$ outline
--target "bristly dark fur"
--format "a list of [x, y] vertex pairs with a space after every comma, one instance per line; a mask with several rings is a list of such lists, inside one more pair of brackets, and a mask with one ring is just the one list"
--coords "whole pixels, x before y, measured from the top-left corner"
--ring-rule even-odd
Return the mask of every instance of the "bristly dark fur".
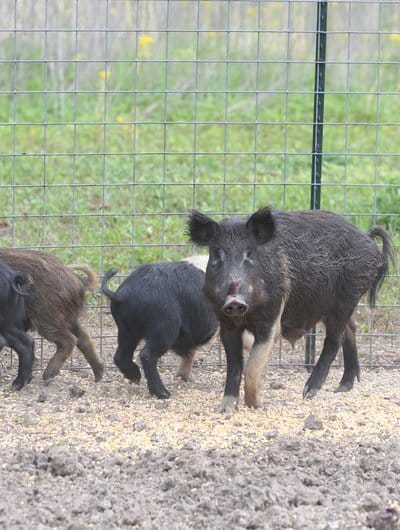
[[371, 308], [376, 306], [376, 294], [379, 290], [389, 270], [389, 261], [394, 267], [395, 261], [393, 246], [390, 236], [383, 228], [377, 226], [372, 228], [368, 232], [368, 236], [374, 239], [380, 238], [382, 241], [382, 264], [369, 292], [369, 304]]
[[21, 272], [12, 270], [6, 263], [0, 260], [0, 350], [5, 346], [9, 346], [17, 353], [19, 361], [18, 370], [18, 374], [12, 384], [13, 389], [19, 390], [32, 379], [32, 370], [34, 358], [33, 344], [33, 340], [25, 331], [26, 316], [25, 299], [33, 297], [33, 291], [30, 280], [27, 275]]
[[[50, 379], [57, 375], [67, 358], [72, 354], [73, 349], [76, 345], [83, 354], [93, 370], [95, 380], [99, 381], [102, 377], [104, 368], [102, 360], [96, 353], [92, 342], [89, 336], [82, 326], [79, 320], [83, 311], [86, 299], [85, 289], [94, 289], [96, 282], [96, 274], [86, 265], [79, 265], [65, 266], [53, 255], [43, 252], [31, 250], [8, 248], [0, 248], [0, 259], [6, 262], [9, 266], [26, 274], [31, 278], [35, 286], [36, 296], [26, 301], [27, 325], [37, 330], [46, 339], [56, 344], [57, 350], [49, 362], [43, 374], [44, 379]], [[73, 273], [74, 268], [85, 272], [86, 277]]]
[[[241, 334], [247, 329], [255, 335], [255, 341], [246, 370], [245, 387], [245, 402], [251, 406], [256, 406], [259, 381], [264, 357], [260, 351], [270, 351], [274, 336], [278, 333], [293, 343], [308, 332], [318, 321], [325, 323], [326, 337], [321, 356], [304, 388], [304, 397], [312, 397], [322, 385], [338, 350], [342, 345], [344, 357], [344, 374], [338, 390], [350, 390], [359, 374], [359, 366], [355, 342], [355, 325], [350, 318], [360, 298], [367, 293], [372, 307], [375, 303], [376, 294], [388, 271], [389, 262], [393, 257], [393, 249], [390, 236], [383, 228], [375, 227], [366, 234], [335, 213], [324, 211], [274, 211], [267, 207], [257, 211], [246, 219], [228, 219], [218, 222], [197, 211], [192, 212], [188, 220], [187, 229], [192, 242], [202, 246], [208, 246], [209, 256], [204, 290], [220, 321], [222, 339], [227, 353], [228, 373], [222, 410], [229, 411], [237, 399], [242, 371]], [[382, 252], [375, 243], [374, 238], [382, 239]]]
[[133, 361], [133, 353], [140, 341], [145, 341], [139, 355], [150, 393], [160, 398], [168, 398], [170, 393], [161, 380], [157, 367], [158, 359], [170, 349], [179, 355], [182, 359], [178, 375], [184, 379], [190, 378], [195, 349], [210, 340], [217, 330], [217, 319], [203, 296], [204, 272], [198, 268], [183, 261], [178, 262], [154, 263], [140, 266], [123, 281], [115, 293], [107, 287], [107, 283], [116, 273], [118, 269], [112, 269], [105, 274], [102, 284], [102, 291], [111, 300], [110, 309], [118, 328], [118, 345], [114, 358], [115, 363], [128, 380], [138, 383], [141, 377], [139, 366]]

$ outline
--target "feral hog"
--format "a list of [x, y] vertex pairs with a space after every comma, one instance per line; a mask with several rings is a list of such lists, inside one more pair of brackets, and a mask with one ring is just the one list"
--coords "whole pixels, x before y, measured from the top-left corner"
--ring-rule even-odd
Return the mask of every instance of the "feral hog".
[[202, 291], [205, 274], [201, 269], [183, 261], [147, 264], [139, 267], [126, 278], [114, 293], [107, 286], [107, 282], [117, 273], [117, 269], [112, 269], [105, 274], [102, 284], [102, 291], [111, 300], [110, 305], [112, 315], [118, 327], [118, 345], [114, 358], [115, 363], [128, 380], [139, 384], [141, 375], [138, 365], [132, 360], [134, 351], [140, 341], [145, 340], [139, 355], [150, 393], [160, 398], [168, 398], [170, 393], [161, 380], [157, 367], [158, 359], [170, 349], [179, 355], [182, 359], [177, 375], [186, 380], [190, 380], [195, 352], [196, 348], [210, 340], [216, 331], [218, 323], [214, 313], [205, 298]]
[[[318, 361], [305, 385], [303, 397], [312, 398], [323, 384], [339, 348], [343, 348], [344, 372], [338, 391], [349, 391], [353, 386], [355, 377], [360, 377], [355, 338], [355, 325], [351, 317], [362, 295], [368, 291], [370, 305], [374, 306], [376, 293], [387, 272], [389, 259], [394, 258], [390, 237], [386, 231], [376, 226], [365, 234], [335, 213], [324, 211], [273, 211], [269, 208], [262, 208], [246, 219], [234, 218], [217, 222], [198, 211], [193, 211], [188, 221], [188, 232], [192, 242], [209, 248], [209, 259], [206, 272], [205, 293], [214, 308], [220, 322], [220, 332], [227, 359], [227, 373], [224, 397], [220, 410], [230, 414], [237, 405], [243, 366], [242, 335], [245, 329], [254, 334], [255, 340], [245, 371], [245, 404], [257, 408], [260, 382], [275, 337], [279, 335], [293, 343], [308, 332], [319, 320], [324, 323], [326, 331], [324, 345]], [[373, 238], [381, 238], [383, 245], [380, 252]]]
[[[95, 381], [101, 380], [104, 368], [101, 360], [95, 351], [91, 340], [79, 321], [86, 299], [85, 293], [86, 289], [94, 289], [96, 284], [96, 275], [87, 265], [77, 265], [65, 266], [53, 255], [43, 252], [31, 250], [4, 248], [0, 248], [0, 258], [11, 267], [28, 274], [33, 281], [36, 291], [36, 297], [26, 300], [26, 309], [29, 322], [27, 326], [37, 330], [42, 337], [56, 344], [56, 352], [49, 361], [42, 377], [47, 380], [55, 377], [58, 373], [75, 346], [81, 351], [93, 370]], [[74, 269], [83, 271], [87, 277], [78, 276], [74, 273]]]
[[30, 279], [22, 272], [13, 270], [5, 263], [0, 260], [0, 350], [6, 346], [10, 347], [17, 353], [19, 361], [18, 370], [18, 374], [12, 384], [12, 388], [18, 390], [22, 389], [24, 385], [29, 383], [32, 378], [32, 370], [34, 358], [34, 340], [25, 332], [26, 322], [25, 299], [35, 296]]

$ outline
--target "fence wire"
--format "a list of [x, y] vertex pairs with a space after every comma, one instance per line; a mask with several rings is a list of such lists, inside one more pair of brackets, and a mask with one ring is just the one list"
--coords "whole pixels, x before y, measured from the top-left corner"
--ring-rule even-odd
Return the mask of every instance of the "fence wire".
[[[120, 268], [123, 276], [140, 263], [183, 258], [194, 251], [183, 234], [186, 215], [192, 207], [214, 216], [249, 213], [269, 203], [276, 208], [308, 209], [310, 193], [317, 1], [299, 1], [87, 0], [83, 3], [76, 0], [4, 0], [0, 6], [0, 245], [39, 249], [54, 253], [65, 263], [89, 262], [100, 275], [112, 265]], [[329, 1], [327, 41], [321, 207], [338, 212], [363, 229], [379, 223], [390, 230], [398, 252], [400, 237], [399, 119], [400, 71], [400, 4], [396, 1]], [[363, 364], [398, 366], [399, 336], [399, 273], [392, 269], [373, 315], [363, 302], [356, 311]], [[89, 298], [89, 317], [92, 333], [105, 358], [113, 353], [116, 332], [100, 296]], [[276, 358], [282, 366], [303, 359], [302, 346], [294, 354], [282, 346]]]

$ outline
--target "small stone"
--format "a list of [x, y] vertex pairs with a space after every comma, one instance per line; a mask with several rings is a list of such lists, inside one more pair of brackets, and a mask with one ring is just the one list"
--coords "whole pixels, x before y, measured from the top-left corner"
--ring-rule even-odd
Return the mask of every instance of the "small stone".
[[368, 526], [372, 527], [376, 530], [398, 530], [400, 526], [400, 514], [397, 509], [393, 508], [388, 508], [380, 512], [368, 515], [367, 520]]
[[341, 527], [339, 527], [339, 523], [336, 521], [330, 521], [332, 522], [328, 522], [324, 529], [325, 530], [337, 530]]
[[275, 429], [271, 429], [264, 432], [264, 437], [269, 440], [274, 439], [278, 437], [278, 431]]
[[38, 402], [42, 403], [46, 401], [48, 398], [47, 394], [43, 391], [39, 393], [38, 398]]
[[164, 400], [160, 401], [155, 404], [155, 408], [159, 410], [165, 409], [169, 407], [169, 405], [168, 401]]
[[70, 396], [74, 398], [78, 398], [82, 397], [85, 393], [85, 390], [80, 387], [79, 386], [74, 384], [69, 389]]
[[145, 422], [143, 421], [138, 421], [133, 424], [133, 429], [136, 431], [142, 431], [147, 429], [147, 426]]
[[173, 479], [169, 478], [168, 479], [164, 481], [161, 485], [161, 490], [165, 492], [171, 489], [175, 486], [175, 482]]
[[379, 511], [382, 507], [381, 502], [381, 500], [379, 496], [375, 494], [370, 494], [363, 499], [361, 504], [363, 509], [367, 512], [375, 512]]
[[324, 428], [323, 423], [319, 418], [314, 415], [310, 415], [305, 419], [303, 429], [314, 430], [321, 430]]
[[195, 450], [195, 446], [191, 443], [190, 442], [186, 442], [183, 446], [182, 444], [182, 450], [193, 451]]
[[270, 384], [270, 388], [275, 390], [279, 390], [287, 388], [286, 387], [285, 383], [282, 381], [277, 380], [273, 380]]

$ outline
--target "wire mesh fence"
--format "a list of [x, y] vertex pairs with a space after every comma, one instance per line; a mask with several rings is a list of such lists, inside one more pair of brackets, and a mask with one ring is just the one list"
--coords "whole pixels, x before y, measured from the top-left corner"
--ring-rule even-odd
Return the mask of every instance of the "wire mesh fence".
[[[87, 262], [100, 274], [113, 265], [120, 268], [123, 275], [142, 262], [179, 259], [193, 252], [183, 232], [187, 213], [192, 207], [216, 216], [246, 214], [265, 204], [288, 209], [309, 209], [313, 122], [316, 23], [317, 1], [294, 1], [92, 0], [88, 1], [6, 0], [0, 4], [0, 245], [40, 249], [56, 254], [64, 263]], [[399, 165], [400, 125], [398, 106], [400, 91], [400, 4], [396, 1], [329, 1], [327, 41], [321, 207], [338, 212], [364, 230], [377, 223], [387, 227], [395, 240], [397, 254], [400, 238], [400, 182]], [[364, 303], [356, 310], [364, 364], [397, 365], [400, 343], [399, 274], [392, 269], [373, 315]], [[94, 336], [105, 357], [112, 352], [115, 335], [100, 297], [89, 298], [89, 316]], [[278, 360], [282, 365], [300, 357], [280, 347]]]

